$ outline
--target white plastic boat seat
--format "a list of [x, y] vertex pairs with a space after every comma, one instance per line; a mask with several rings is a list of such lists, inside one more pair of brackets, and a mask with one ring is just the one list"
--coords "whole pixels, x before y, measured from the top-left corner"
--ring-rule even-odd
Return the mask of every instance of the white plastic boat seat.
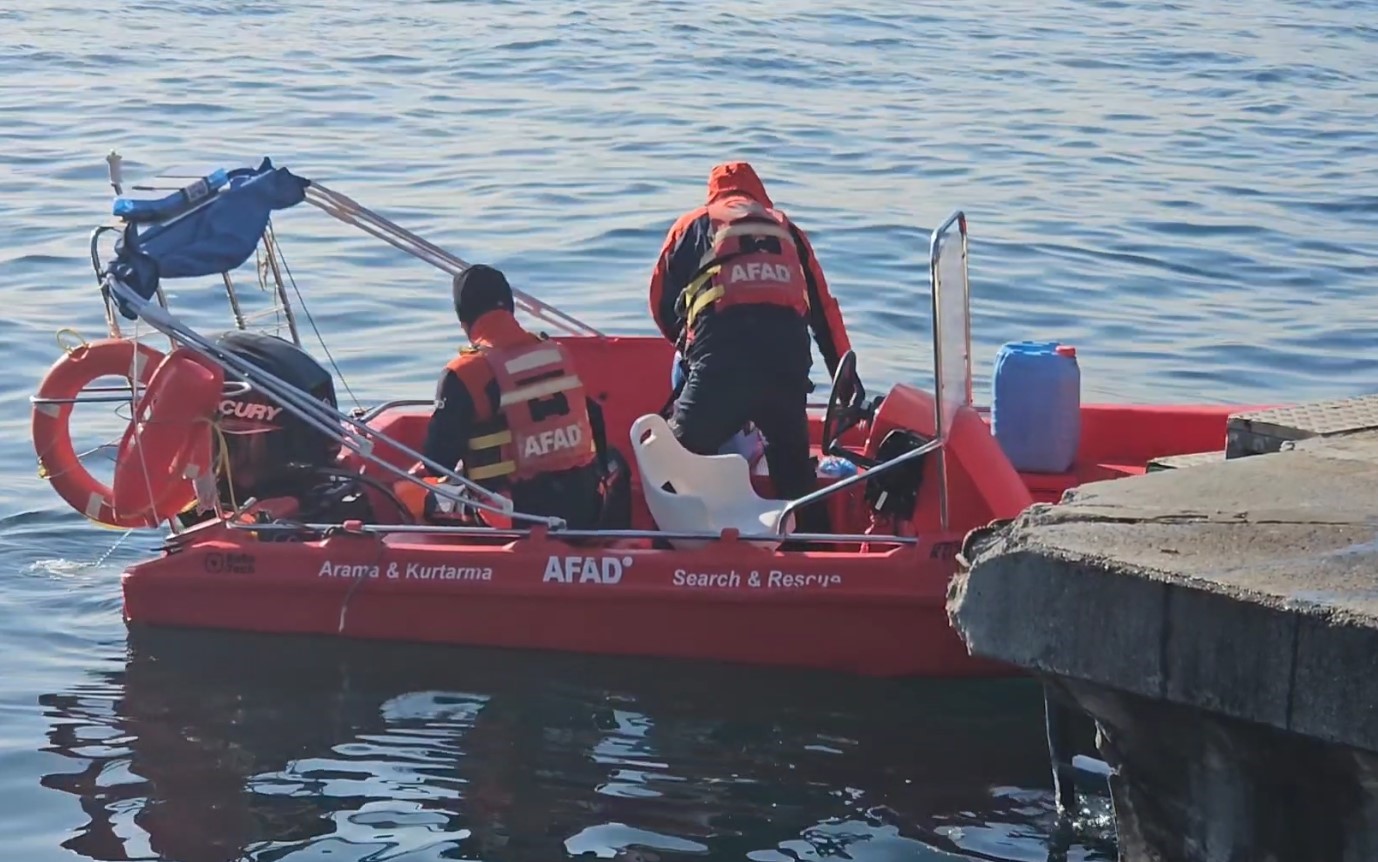
[[[637, 463], [646, 504], [659, 529], [665, 532], [720, 532], [727, 527], [736, 528], [742, 538], [759, 536], [766, 538], [751, 543], [774, 550], [783, 541], [775, 528], [788, 501], [764, 499], [757, 495], [751, 481], [748, 461], [739, 454], [698, 455], [687, 450], [678, 441], [664, 418], [656, 414], [647, 414], [636, 420], [631, 427], [631, 444]], [[675, 548], [686, 549], [702, 547], [710, 540], [669, 539]], [[794, 527], [792, 514], [788, 520], [786, 532]]]

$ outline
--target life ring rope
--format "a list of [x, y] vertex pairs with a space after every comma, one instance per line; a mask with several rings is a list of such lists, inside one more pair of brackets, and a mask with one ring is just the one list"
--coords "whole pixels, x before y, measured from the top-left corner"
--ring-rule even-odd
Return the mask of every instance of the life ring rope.
[[223, 475], [229, 499], [231, 512], [238, 512], [239, 507], [234, 490], [234, 484], [227, 436], [218, 419], [210, 422], [218, 444], [216, 471], [218, 475]]

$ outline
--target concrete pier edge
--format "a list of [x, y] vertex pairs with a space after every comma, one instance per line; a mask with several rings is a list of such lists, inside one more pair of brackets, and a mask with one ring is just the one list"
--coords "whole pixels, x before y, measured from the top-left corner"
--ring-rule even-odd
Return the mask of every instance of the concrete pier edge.
[[962, 569], [949, 588], [949, 617], [973, 653], [1019, 665], [1043, 678], [1097, 720], [1102, 755], [1115, 769], [1111, 782], [1124, 860], [1378, 860], [1378, 821], [1372, 752], [1378, 752], [1378, 431], [1291, 441], [1278, 452], [1214, 461], [1083, 486], [1055, 505], [1037, 504], [1013, 520], [972, 531], [964, 544]]

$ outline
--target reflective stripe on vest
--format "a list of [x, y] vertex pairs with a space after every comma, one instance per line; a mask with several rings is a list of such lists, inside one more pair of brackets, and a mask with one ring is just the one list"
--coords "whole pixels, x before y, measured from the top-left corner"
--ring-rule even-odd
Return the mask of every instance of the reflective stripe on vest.
[[563, 347], [548, 340], [510, 347], [480, 346], [499, 388], [498, 413], [507, 428], [469, 439], [469, 452], [498, 449], [499, 461], [467, 470], [469, 478], [479, 481], [511, 475], [514, 481], [589, 465], [597, 455], [583, 385]]

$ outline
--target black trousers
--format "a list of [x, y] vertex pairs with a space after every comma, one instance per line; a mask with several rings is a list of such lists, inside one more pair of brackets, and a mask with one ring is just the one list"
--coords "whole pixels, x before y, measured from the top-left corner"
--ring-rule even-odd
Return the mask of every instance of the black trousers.
[[[816, 489], [816, 469], [810, 455], [806, 407], [810, 386], [807, 377], [797, 381], [783, 380], [750, 367], [720, 368], [697, 364], [689, 370], [669, 424], [681, 444], [690, 451], [705, 455], [716, 454], [721, 446], [751, 420], [767, 439], [765, 458], [778, 498], [796, 499]], [[826, 512], [822, 506], [810, 506], [796, 514], [797, 532], [827, 532]]]
[[588, 466], [540, 476], [519, 485], [511, 491], [515, 509], [529, 514], [564, 518], [570, 529], [588, 530], [598, 528], [602, 508], [601, 469], [597, 462]]

